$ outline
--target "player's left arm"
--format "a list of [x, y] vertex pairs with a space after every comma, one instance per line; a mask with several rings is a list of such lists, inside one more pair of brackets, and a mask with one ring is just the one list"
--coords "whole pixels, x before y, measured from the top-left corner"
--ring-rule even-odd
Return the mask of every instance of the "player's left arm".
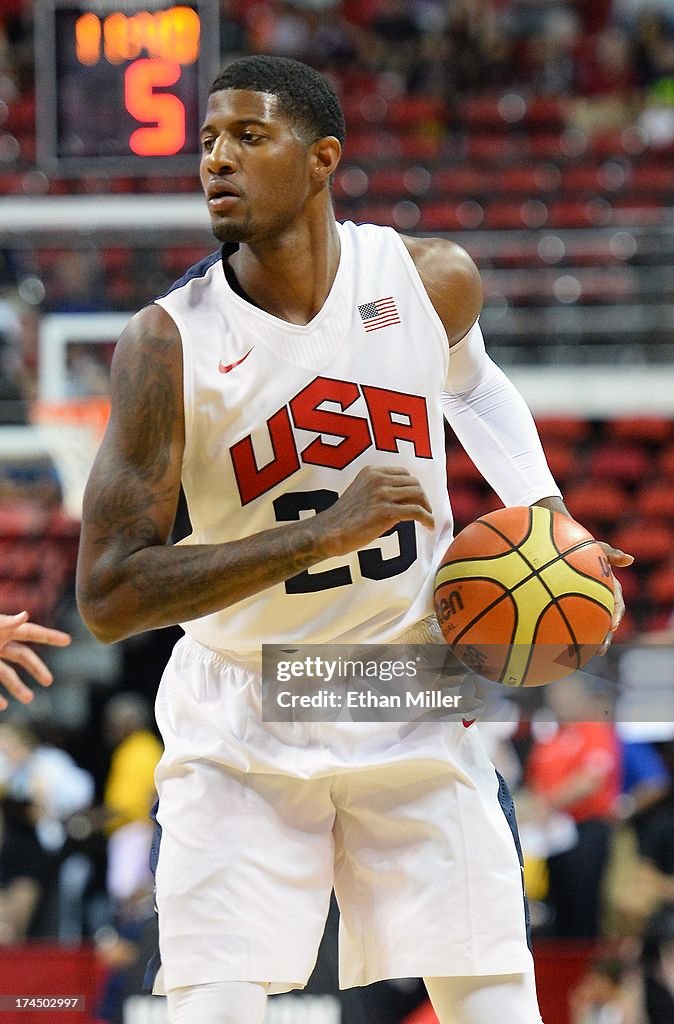
[[[443, 392], [443, 412], [466, 451], [506, 506], [537, 504], [571, 517], [549, 468], [532, 415], [518, 390], [487, 353], [478, 320], [483, 300], [482, 282], [476, 266], [464, 249], [446, 239], [417, 239], [405, 237], [404, 241], [447, 335], [450, 351], [449, 368]], [[622, 587], [614, 576], [615, 608], [605, 650], [624, 613]], [[628, 566], [634, 558], [604, 542], [599, 542], [611, 566]]]

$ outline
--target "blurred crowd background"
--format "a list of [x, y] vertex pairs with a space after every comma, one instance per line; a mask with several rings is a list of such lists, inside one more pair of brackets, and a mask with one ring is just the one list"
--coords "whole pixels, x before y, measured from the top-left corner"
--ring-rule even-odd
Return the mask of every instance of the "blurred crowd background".
[[[485, 281], [484, 331], [495, 358], [525, 385], [552, 466], [574, 515], [594, 533], [637, 556], [634, 566], [620, 573], [629, 609], [608, 660], [614, 683], [638, 689], [645, 681], [667, 694], [674, 675], [674, 0], [220, 0], [221, 61], [256, 51], [297, 57], [331, 77], [347, 114], [348, 140], [333, 191], [338, 217], [454, 237], [475, 258]], [[61, 351], [66, 392], [55, 401], [45, 392], [42, 331], [55, 315], [129, 314], [166, 289], [185, 268], [215, 247], [204, 226], [177, 227], [172, 212], [199, 192], [198, 175], [130, 175], [96, 167], [76, 177], [63, 176], [36, 163], [35, 63], [40, 57], [30, 0], [3, 0], [0, 12], [0, 611], [30, 610], [32, 618], [73, 632], [73, 647], [45, 655], [58, 680], [27, 707], [14, 706], [0, 721], [0, 958], [35, 942], [94, 947], [99, 971], [92, 1020], [132, 1023], [128, 996], [140, 992], [143, 968], [156, 939], [147, 861], [152, 836], [153, 770], [162, 749], [151, 718], [153, 695], [178, 629], [159, 631], [105, 649], [87, 636], [76, 614], [73, 587], [81, 488], [105, 420], [109, 367], [116, 332], [95, 322]], [[577, 677], [543, 695], [534, 714], [523, 715], [515, 702], [502, 721], [481, 727], [497, 764], [516, 792], [535, 938], [557, 956], [541, 987], [554, 995], [551, 1024], [674, 1024], [674, 713], [657, 702], [647, 723], [634, 710], [607, 723], [602, 687]], [[327, 1004], [314, 1021], [433, 1021], [416, 981]], [[459, 528], [499, 503], [451, 436], [447, 438], [448, 482]], [[89, 199], [92, 216], [64, 227], [3, 225], [3, 212], [28, 199], [51, 211], [72, 195]], [[140, 195], [157, 200], [157, 222], [150, 228], [95, 219], [107, 198]], [[334, 950], [328, 935], [314, 991], [334, 988]], [[187, 529], [181, 513], [175, 535]]]

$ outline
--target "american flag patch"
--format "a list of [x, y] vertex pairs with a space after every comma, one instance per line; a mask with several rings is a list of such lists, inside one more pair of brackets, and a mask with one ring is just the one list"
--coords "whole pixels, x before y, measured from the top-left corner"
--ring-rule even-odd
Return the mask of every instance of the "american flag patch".
[[357, 306], [362, 319], [365, 331], [369, 332], [401, 322], [394, 298], [389, 297], [376, 300]]

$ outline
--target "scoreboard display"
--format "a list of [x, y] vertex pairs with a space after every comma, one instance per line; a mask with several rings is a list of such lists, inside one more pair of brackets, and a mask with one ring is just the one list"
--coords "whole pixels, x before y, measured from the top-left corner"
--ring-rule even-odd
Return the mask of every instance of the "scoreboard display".
[[196, 173], [199, 150], [199, 127], [209, 87], [219, 69], [217, 0], [198, 0], [174, 4], [154, 0], [43, 0], [35, 6], [37, 118], [37, 163], [61, 174], [81, 175], [105, 170], [119, 174], [165, 174]]

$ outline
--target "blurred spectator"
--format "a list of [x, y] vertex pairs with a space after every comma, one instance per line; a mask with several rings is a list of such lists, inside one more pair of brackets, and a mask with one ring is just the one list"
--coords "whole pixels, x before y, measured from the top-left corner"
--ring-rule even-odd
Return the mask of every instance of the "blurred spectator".
[[0, 788], [3, 823], [2, 844], [0, 848], [0, 945], [24, 940], [28, 934], [39, 903], [54, 880], [60, 852], [66, 839], [65, 823], [72, 815], [90, 806], [94, 790], [93, 779], [63, 750], [48, 744], [41, 744], [35, 734], [28, 729], [10, 724], [0, 724]]
[[98, 1018], [112, 1024], [121, 1024], [124, 1014], [124, 1003], [128, 996], [141, 991], [141, 982], [145, 965], [157, 946], [157, 929], [153, 901], [153, 880], [149, 866], [153, 829], [149, 814], [155, 799], [154, 771], [162, 752], [161, 744], [149, 727], [151, 718], [149, 706], [139, 694], [129, 692], [116, 695], [109, 700], [104, 710], [104, 734], [113, 751], [104, 791], [104, 818], [109, 835], [107, 851], [107, 888], [113, 904], [113, 913], [110, 925], [99, 930], [96, 935], [99, 958], [107, 969], [108, 975], [97, 1013]]
[[150, 729], [151, 711], [142, 697], [134, 693], [122, 693], [112, 698], [106, 705], [104, 717], [104, 729], [107, 740], [114, 749], [104, 792], [104, 810], [109, 837], [108, 848], [108, 889], [113, 899], [120, 903], [133, 898], [135, 894], [153, 886], [149, 868], [149, 855], [153, 831], [149, 813], [155, 798], [154, 772], [162, 752], [161, 743]]
[[[659, 901], [658, 887], [644, 870], [640, 850], [641, 842], [669, 789], [671, 777], [667, 765], [654, 744], [641, 740], [621, 740], [622, 758], [622, 786], [617, 808], [619, 823], [613, 834], [611, 856], [605, 879], [605, 927], [609, 934], [640, 934], [646, 918]], [[634, 724], [630, 723], [629, 735], [635, 733]]]
[[626, 963], [618, 957], [601, 957], [591, 963], [580, 982], [570, 994], [570, 1024], [644, 1024], [642, 1013], [642, 992], [638, 974], [632, 965]]
[[643, 936], [642, 959], [644, 978], [644, 998], [647, 1024], [670, 1024], [674, 1019], [674, 902], [670, 902], [658, 910], [648, 922]]
[[659, 80], [666, 67], [666, 54], [674, 29], [669, 27], [662, 15], [653, 10], [646, 10], [637, 19], [632, 38], [633, 55], [636, 84], [642, 88], [648, 88]]
[[106, 310], [100, 268], [96, 253], [73, 249], [62, 254], [51, 270], [51, 277], [47, 285], [46, 306], [50, 312], [70, 313], [77, 312], [97, 312]]
[[547, 698], [559, 724], [550, 735], [537, 738], [529, 756], [527, 778], [538, 803], [539, 815], [544, 817], [562, 810], [574, 820], [578, 838], [572, 848], [548, 858], [549, 889], [548, 900], [555, 912], [554, 931], [560, 937], [594, 937], [598, 935], [602, 880], [608, 858], [614, 811], [620, 784], [620, 747], [613, 726], [603, 721], [604, 711], [601, 696], [594, 694], [580, 674], [564, 679], [563, 685], [549, 687]]
[[21, 345], [21, 322], [14, 304], [0, 298], [0, 424], [24, 424], [29, 420], [26, 400], [26, 384]]
[[416, 16], [415, 4], [408, 0], [390, 0], [388, 4], [382, 6], [369, 25], [373, 64], [379, 70], [393, 73], [398, 75], [405, 88], [410, 81], [420, 53], [421, 32]]
[[667, 33], [651, 39], [651, 46], [648, 52], [650, 82], [646, 84], [645, 107], [639, 119], [639, 123], [654, 146], [668, 146], [674, 139], [674, 28]]
[[578, 91], [585, 97], [615, 95], [625, 98], [629, 97], [636, 84], [636, 77], [632, 60], [630, 41], [626, 33], [617, 26], [610, 26], [599, 32], [586, 38], [581, 45], [576, 62], [576, 83]]
[[553, 95], [564, 95], [572, 92], [575, 78], [575, 53], [579, 42], [580, 24], [577, 15], [567, 11], [560, 11], [548, 21], [545, 31], [536, 33], [529, 38], [526, 50], [526, 61], [529, 80], [537, 93]]
[[220, 21], [219, 25], [220, 39], [220, 53], [224, 55], [239, 55], [249, 51], [249, 41], [243, 14], [240, 9], [241, 5], [234, 0], [220, 0]]
[[657, 14], [665, 19], [674, 28], [674, 11], [671, 0], [612, 0], [612, 19], [631, 29], [643, 14]]

